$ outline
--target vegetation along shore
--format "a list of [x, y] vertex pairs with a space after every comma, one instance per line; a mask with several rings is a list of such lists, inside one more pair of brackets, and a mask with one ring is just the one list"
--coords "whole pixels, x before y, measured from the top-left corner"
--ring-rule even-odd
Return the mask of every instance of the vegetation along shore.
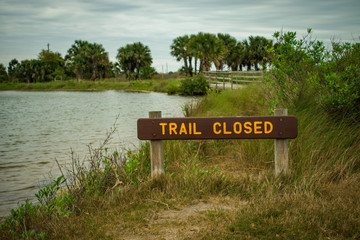
[[311, 41], [310, 34], [298, 39], [295, 32], [274, 33], [276, 42], [266, 50], [271, 70], [266, 73], [264, 83], [250, 84], [240, 89], [218, 92], [209, 90], [198, 102], [184, 106], [185, 116], [239, 116], [272, 115], [275, 108], [287, 108], [290, 114], [298, 118], [298, 138], [289, 141], [290, 174], [274, 177], [273, 140], [224, 140], [164, 141], [165, 175], [155, 179], [150, 178], [149, 144], [145, 143], [136, 151], [129, 151], [123, 154], [119, 151], [109, 152], [106, 145], [110, 132], [101, 146], [91, 150], [90, 164], [86, 168], [76, 159], [72, 159], [74, 165], [68, 169], [62, 168], [64, 175], [54, 179], [52, 184], [40, 190], [36, 196], [39, 204], [28, 202], [20, 203], [3, 222], [0, 229], [0, 239], [360, 239], [360, 233], [360, 123], [360, 44], [340, 43], [333, 42], [331, 51], [326, 49], [321, 41]]

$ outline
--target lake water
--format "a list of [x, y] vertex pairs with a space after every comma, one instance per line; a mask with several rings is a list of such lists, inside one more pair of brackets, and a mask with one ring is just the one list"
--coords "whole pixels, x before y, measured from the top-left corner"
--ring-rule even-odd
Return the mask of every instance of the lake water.
[[70, 147], [83, 159], [87, 153], [88, 145], [98, 146], [105, 138], [108, 131], [115, 125], [117, 130], [113, 136], [110, 144], [112, 148], [136, 148], [140, 142], [137, 138], [137, 119], [148, 117], [148, 111], [162, 111], [162, 117], [183, 117], [182, 108], [186, 102], [194, 101], [193, 98], [174, 96], [158, 93], [143, 93], [115, 91], [78, 92], [74, 91], [44, 92], [33, 92], [7, 91], [0, 93], [0, 216], [8, 215], [11, 208], [16, 207], [17, 202], [23, 202], [26, 198], [33, 199], [35, 194], [43, 184], [44, 180], [49, 179], [49, 173], [52, 172], [54, 176], [59, 176], [59, 171], [55, 161], [55, 157], [61, 164], [71, 161], [70, 152]]

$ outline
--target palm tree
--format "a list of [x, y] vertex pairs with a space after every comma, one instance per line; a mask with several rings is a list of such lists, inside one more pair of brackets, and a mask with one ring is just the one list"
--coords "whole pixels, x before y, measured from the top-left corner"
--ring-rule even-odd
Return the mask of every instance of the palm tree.
[[267, 54], [266, 48], [270, 46], [271, 47], [272, 46], [272, 42], [268, 40], [264, 37], [258, 36], [250, 36], [249, 39], [249, 55], [251, 63], [254, 65], [255, 70], [259, 70], [259, 64], [264, 65], [263, 62], [264, 58], [266, 58]]
[[92, 68], [92, 73], [91, 80], [95, 80], [98, 75], [98, 69], [102, 66], [106, 68], [108, 68], [110, 64], [109, 61], [108, 54], [105, 50], [101, 44], [92, 43], [87, 45], [85, 52], [85, 56], [90, 60]]
[[178, 37], [173, 40], [173, 44], [170, 47], [171, 51], [171, 55], [176, 57], [177, 61], [179, 61], [183, 60], [184, 62], [184, 66], [186, 75], [188, 75], [192, 76], [192, 68], [191, 63], [192, 53], [189, 46], [190, 38], [187, 34], [182, 36]]
[[19, 76], [19, 70], [18, 72], [20, 64], [17, 59], [13, 59], [9, 62], [7, 72], [8, 72], [9, 80], [12, 81], [19, 80], [17, 79]]
[[135, 72], [136, 70], [135, 78], [138, 79], [140, 74], [140, 70], [144, 67], [149, 67], [152, 63], [152, 59], [150, 50], [148, 46], [144, 46], [141, 42], [136, 42], [138, 43], [128, 44], [124, 47], [119, 48], [118, 51], [117, 58], [119, 62], [118, 63], [120, 67], [125, 73], [127, 78], [131, 80], [132, 76]]
[[246, 53], [245, 50], [245, 44], [244, 46], [243, 42], [237, 42], [235, 46], [230, 53], [228, 58], [227, 63], [228, 67], [231, 68], [232, 71], [238, 71], [238, 70], [242, 71], [244, 62], [245, 62]]
[[232, 52], [234, 52], [236, 47], [237, 42], [236, 39], [228, 34], [224, 34], [218, 33], [217, 36], [218, 40], [218, 44], [216, 52], [216, 56], [214, 60], [215, 67], [219, 70], [223, 70], [225, 64], [229, 65], [231, 59], [230, 57]]
[[[189, 56], [190, 60], [193, 56], [194, 58], [194, 73], [197, 74], [198, 68], [197, 70], [198, 60], [200, 60], [200, 64], [199, 70], [201, 70], [201, 61], [202, 57], [200, 49], [202, 49], [201, 48], [198, 41], [197, 40], [197, 35], [193, 34], [192, 34], [188, 42], [187, 47], [189, 52], [190, 58]], [[192, 67], [191, 68], [192, 70]]]
[[204, 71], [209, 71], [211, 66], [212, 61], [215, 59], [216, 49], [219, 49], [216, 35], [209, 33], [204, 33], [200, 32], [197, 36], [197, 40], [200, 54], [202, 58], [201, 61], [201, 70]]
[[150, 50], [148, 46], [144, 46], [141, 42], [138, 42], [133, 44], [134, 53], [134, 57], [136, 72], [136, 79], [138, 79], [140, 75], [140, 71], [142, 67], [149, 66], [151, 66], [152, 62], [152, 59]]
[[130, 78], [130, 74], [133, 73], [135, 69], [135, 65], [132, 60], [133, 52], [133, 45], [132, 45], [129, 44], [124, 47], [119, 48], [118, 51], [117, 57], [118, 61], [118, 65], [120, 69], [124, 72], [127, 78]]
[[78, 81], [80, 81], [83, 77], [83, 75], [87, 67], [87, 62], [85, 52], [86, 54], [86, 49], [89, 44], [87, 41], [77, 40], [75, 40], [75, 42], [68, 51], [66, 56], [65, 57], [66, 66], [70, 68], [75, 74]]

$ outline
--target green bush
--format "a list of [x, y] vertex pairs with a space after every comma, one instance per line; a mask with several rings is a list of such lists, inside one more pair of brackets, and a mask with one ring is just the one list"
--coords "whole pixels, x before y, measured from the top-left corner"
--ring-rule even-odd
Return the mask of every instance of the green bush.
[[332, 42], [332, 50], [326, 50], [322, 41], [316, 41], [311, 39], [311, 29], [308, 29], [307, 35], [298, 41], [296, 32], [275, 33], [276, 43], [272, 48], [268, 49], [271, 60], [271, 71], [266, 77], [267, 87], [275, 94], [268, 99], [272, 108], [279, 107], [288, 107], [297, 106], [301, 100], [306, 99], [311, 96], [315, 97], [316, 101], [321, 104], [327, 112], [332, 113], [341, 118], [348, 117], [355, 120], [360, 116], [360, 44], [340, 43]]
[[320, 92], [321, 99], [320, 100], [321, 105], [328, 111], [343, 117], [353, 117], [355, 120], [360, 114], [360, 43], [352, 44], [347, 43], [343, 44], [333, 42], [333, 51], [330, 53], [329, 61], [322, 63], [322, 72], [317, 79], [317, 85]]
[[311, 40], [311, 29], [308, 29], [307, 34], [302, 39], [298, 40], [297, 37], [296, 32], [274, 33], [276, 40], [275, 46], [267, 50], [271, 58], [271, 70], [266, 79], [269, 87], [276, 92], [274, 107], [290, 107], [291, 105], [295, 105], [309, 94], [308, 90], [309, 86], [308, 81], [309, 75], [316, 71], [317, 67], [321, 64], [325, 57], [323, 42]]
[[157, 73], [155, 69], [156, 68], [154, 68], [150, 66], [145, 66], [140, 69], [140, 78], [143, 79], [152, 79]]
[[191, 78], [189, 77], [182, 81], [180, 87], [180, 91], [182, 95], [189, 95], [187, 96], [196, 95], [204, 95], [206, 94], [209, 87], [209, 85], [206, 80], [204, 76], [201, 74], [200, 74], [193, 78]]

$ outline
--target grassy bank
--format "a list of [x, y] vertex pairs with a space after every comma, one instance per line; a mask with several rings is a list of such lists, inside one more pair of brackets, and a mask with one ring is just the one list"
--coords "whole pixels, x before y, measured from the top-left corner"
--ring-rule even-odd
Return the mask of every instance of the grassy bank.
[[159, 92], [174, 93], [180, 84], [181, 79], [177, 79], [164, 79], [142, 80], [133, 81], [119, 80], [113, 79], [102, 81], [80, 81], [80, 82], [72, 80], [66, 81], [61, 81], [38, 83], [0, 83], [0, 90], [14, 90], [29, 91], [33, 90], [40, 91], [53, 91], [60, 90], [65, 91], [69, 90], [76, 91], [90, 91], [113, 90], [140, 91], [154, 91]]
[[[166, 175], [162, 179], [150, 180], [150, 167], [149, 144], [145, 144], [136, 152], [128, 152], [122, 155], [117, 152], [111, 153], [103, 146], [93, 150], [88, 169], [83, 169], [76, 159], [72, 159], [76, 169], [69, 169], [73, 176], [68, 182], [77, 183], [76, 187], [71, 185], [68, 191], [59, 195], [56, 182], [44, 192], [55, 193], [39, 195], [42, 206], [21, 204], [1, 226], [0, 239], [220, 239], [358, 239], [360, 235], [360, 183], [360, 125], [355, 123], [350, 124], [330, 117], [310, 98], [289, 109], [289, 114], [297, 116], [299, 123], [299, 137], [289, 141], [290, 161], [290, 176], [274, 177], [273, 140], [218, 140], [196, 141], [164, 141]], [[250, 85], [245, 88], [221, 93], [211, 93], [196, 104], [185, 106], [184, 110], [190, 116], [270, 115], [264, 90], [261, 85]]]

